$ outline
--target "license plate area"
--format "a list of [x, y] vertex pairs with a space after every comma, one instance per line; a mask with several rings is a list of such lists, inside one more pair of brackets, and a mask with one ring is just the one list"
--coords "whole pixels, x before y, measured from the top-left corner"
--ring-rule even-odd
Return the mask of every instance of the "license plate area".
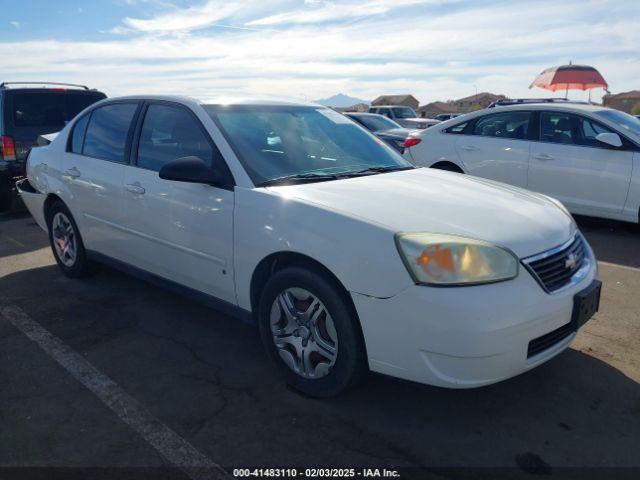
[[574, 303], [572, 317], [572, 323], [576, 330], [586, 323], [599, 309], [602, 283], [598, 280], [594, 280], [590, 286], [574, 295]]

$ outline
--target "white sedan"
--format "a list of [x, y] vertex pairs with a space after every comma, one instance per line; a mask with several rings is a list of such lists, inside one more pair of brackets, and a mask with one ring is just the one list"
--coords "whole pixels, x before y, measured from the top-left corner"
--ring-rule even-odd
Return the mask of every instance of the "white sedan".
[[38, 224], [48, 232], [55, 260], [69, 278], [87, 275], [92, 261], [106, 262], [161, 285], [172, 286], [240, 318], [257, 321], [265, 347], [290, 385], [311, 396], [331, 396], [356, 383], [369, 370], [433, 385], [460, 388], [490, 384], [527, 371], [566, 349], [578, 329], [598, 308], [600, 290], [594, 254], [564, 207], [549, 197], [479, 179], [415, 167], [350, 119], [320, 105], [250, 100], [200, 102], [182, 97], [146, 96], [104, 100], [87, 109], [62, 130], [49, 145], [33, 149], [28, 160], [28, 178], [19, 184], [21, 195]]
[[561, 101], [516, 101], [502, 101], [497, 106], [453, 119], [421, 132], [415, 132], [405, 143], [405, 157], [417, 165], [454, 171], [500, 181], [549, 195], [561, 201], [572, 213], [632, 222], [640, 222], [640, 120], [623, 112], [594, 105]]

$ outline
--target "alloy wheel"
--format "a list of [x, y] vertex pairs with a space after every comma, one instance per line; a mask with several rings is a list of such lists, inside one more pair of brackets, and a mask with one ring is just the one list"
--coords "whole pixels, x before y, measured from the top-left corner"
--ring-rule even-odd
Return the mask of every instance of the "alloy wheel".
[[52, 221], [52, 227], [53, 245], [56, 253], [60, 261], [67, 267], [71, 267], [75, 264], [77, 256], [77, 242], [74, 228], [68, 217], [63, 212], [56, 212]]

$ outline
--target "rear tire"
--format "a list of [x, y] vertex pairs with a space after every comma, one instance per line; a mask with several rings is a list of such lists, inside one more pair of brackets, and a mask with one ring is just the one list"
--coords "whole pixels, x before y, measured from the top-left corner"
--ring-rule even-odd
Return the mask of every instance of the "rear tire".
[[357, 384], [367, 373], [367, 365], [364, 344], [356, 315], [344, 293], [328, 276], [301, 267], [288, 267], [275, 273], [267, 282], [260, 299], [258, 315], [260, 332], [264, 347], [282, 374], [287, 384], [303, 394], [314, 397], [327, 397], [334, 396]]
[[73, 217], [67, 207], [60, 201], [55, 201], [49, 208], [47, 214], [47, 223], [50, 245], [55, 259], [58, 265], [66, 276], [72, 278], [79, 278], [88, 275], [91, 271], [91, 265], [87, 258], [83, 242], [78, 228]]

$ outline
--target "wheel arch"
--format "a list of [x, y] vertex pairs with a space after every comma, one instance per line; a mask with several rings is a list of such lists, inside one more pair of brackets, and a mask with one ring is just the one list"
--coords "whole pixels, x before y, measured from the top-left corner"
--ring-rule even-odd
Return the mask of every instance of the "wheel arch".
[[439, 169], [449, 171], [451, 171], [464, 174], [465, 172], [461, 166], [454, 162], [450, 160], [445, 160], [441, 161], [438, 161], [431, 165], [429, 168]]
[[43, 205], [43, 212], [45, 220], [48, 226], [49, 215], [49, 211], [52, 205], [56, 202], [61, 202], [66, 206], [65, 202], [63, 201], [61, 197], [54, 193], [49, 193], [46, 198]]
[[328, 268], [322, 263], [307, 255], [301, 253], [290, 251], [279, 251], [270, 254], [261, 260], [255, 268], [251, 277], [250, 286], [250, 296], [252, 312], [257, 312], [259, 300], [265, 285], [269, 278], [277, 271], [289, 266], [298, 266], [311, 269], [329, 278], [341, 291], [350, 305], [356, 311], [348, 291], [340, 279]]

